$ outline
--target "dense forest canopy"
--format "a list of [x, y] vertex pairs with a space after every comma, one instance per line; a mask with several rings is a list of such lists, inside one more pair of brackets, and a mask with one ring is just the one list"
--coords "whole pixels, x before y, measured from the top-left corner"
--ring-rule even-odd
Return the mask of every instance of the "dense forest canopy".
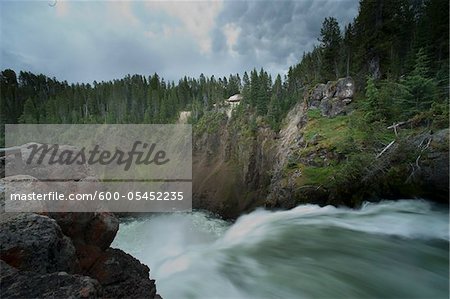
[[282, 119], [288, 111], [313, 85], [346, 76], [353, 76], [359, 88], [361, 106], [368, 111], [368, 122], [389, 122], [403, 120], [422, 113], [424, 117], [448, 119], [449, 43], [449, 3], [445, 0], [361, 0], [358, 15], [351, 24], [339, 24], [333, 16], [325, 18], [316, 47], [311, 52], [305, 53], [298, 64], [290, 68], [287, 75], [273, 78], [263, 69], [246, 72], [241, 76], [236, 74], [221, 78], [209, 77], [189, 78], [185, 77], [176, 82], [167, 82], [156, 74], [150, 76], [130, 75], [118, 80], [88, 84], [73, 84], [24, 71], [18, 74], [9, 69], [1, 71], [1, 124], [12, 123], [173, 123], [181, 110], [192, 110], [191, 122], [195, 123], [218, 103], [236, 93], [242, 93], [244, 98], [242, 107], [252, 111], [263, 118], [273, 129], [278, 130]]

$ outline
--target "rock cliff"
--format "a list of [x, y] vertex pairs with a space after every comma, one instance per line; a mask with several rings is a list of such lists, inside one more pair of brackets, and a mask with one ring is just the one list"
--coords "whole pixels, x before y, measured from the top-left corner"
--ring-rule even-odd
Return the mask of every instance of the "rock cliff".
[[[448, 202], [449, 191], [448, 186], [448, 129], [433, 130], [419, 123], [411, 124], [396, 136], [393, 130], [370, 131], [364, 123], [364, 117], [355, 103], [356, 83], [350, 78], [343, 78], [336, 81], [317, 85], [307, 91], [286, 116], [279, 132], [275, 132], [260, 118], [249, 110], [237, 116], [215, 115], [213, 120], [207, 120], [208, 128], [194, 127], [193, 203], [195, 208], [204, 208], [217, 213], [226, 218], [234, 218], [242, 213], [261, 206], [290, 208], [302, 203], [309, 203], [357, 206], [365, 200], [378, 200], [384, 198], [404, 198], [423, 197], [434, 200]], [[392, 141], [392, 146], [380, 155], [379, 154]]]
[[248, 128], [242, 129], [245, 125], [237, 122], [229, 122], [224, 113], [223, 116], [212, 131], [195, 132], [193, 155], [193, 202], [194, 208], [203, 208], [218, 213], [226, 218], [234, 218], [240, 215], [240, 212], [264, 205], [264, 199], [270, 183], [270, 172], [275, 154], [276, 134], [266, 126], [260, 126], [252, 131]]

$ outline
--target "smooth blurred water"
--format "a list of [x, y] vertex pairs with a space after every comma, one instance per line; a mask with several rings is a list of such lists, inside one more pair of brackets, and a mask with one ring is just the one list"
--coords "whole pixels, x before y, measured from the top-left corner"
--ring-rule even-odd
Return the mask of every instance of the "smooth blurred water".
[[203, 212], [161, 214], [122, 223], [118, 234], [112, 246], [120, 248], [136, 257], [151, 268], [151, 277], [156, 280], [158, 293], [165, 299], [196, 298], [449, 298], [449, 219], [447, 207], [436, 207], [428, 202], [420, 200], [400, 200], [365, 205], [359, 210], [309, 205], [303, 205], [291, 210], [274, 212], [259, 210], [241, 217], [234, 223], [228, 223]]

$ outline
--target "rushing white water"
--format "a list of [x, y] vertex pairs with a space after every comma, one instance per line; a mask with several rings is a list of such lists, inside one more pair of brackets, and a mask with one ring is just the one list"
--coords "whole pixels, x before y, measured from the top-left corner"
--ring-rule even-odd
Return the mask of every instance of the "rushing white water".
[[291, 210], [273, 212], [261, 210], [242, 216], [234, 223], [225, 222], [203, 212], [161, 214], [123, 222], [112, 246], [120, 248], [136, 257], [151, 268], [151, 277], [156, 279], [158, 292], [164, 299], [195, 298], [449, 298], [449, 219], [447, 207], [438, 208], [423, 200], [402, 200], [367, 204], [358, 210], [310, 205], [303, 205]]

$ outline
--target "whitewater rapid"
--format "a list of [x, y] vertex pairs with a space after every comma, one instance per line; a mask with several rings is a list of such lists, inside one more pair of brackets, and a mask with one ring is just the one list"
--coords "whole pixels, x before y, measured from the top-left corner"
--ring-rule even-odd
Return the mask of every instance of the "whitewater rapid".
[[439, 207], [422, 200], [400, 200], [365, 204], [359, 210], [311, 205], [302, 205], [287, 211], [273, 211], [259, 210], [242, 216], [233, 223], [224, 221], [202, 211], [195, 211], [191, 213], [159, 214], [127, 221], [121, 224], [119, 232], [112, 246], [120, 248], [131, 254], [150, 267], [152, 279], [156, 279], [158, 293], [165, 299], [194, 298], [449, 298], [449, 222], [448, 207]]

